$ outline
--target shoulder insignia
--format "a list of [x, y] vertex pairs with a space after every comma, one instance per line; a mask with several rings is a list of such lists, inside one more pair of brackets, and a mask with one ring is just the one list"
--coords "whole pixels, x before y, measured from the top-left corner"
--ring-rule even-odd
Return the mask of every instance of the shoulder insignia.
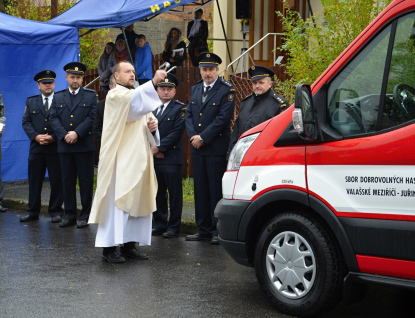
[[55, 94], [60, 93], [62, 93], [68, 90], [68, 88], [61, 90], [55, 93]]
[[200, 81], [195, 82], [192, 86], [196, 85], [197, 84], [202, 82], [204, 80], [202, 79], [198, 80]]
[[228, 101], [232, 101], [231, 102], [234, 100], [234, 95], [235, 97], [234, 93], [230, 93], [229, 95], [228, 93]]
[[221, 82], [226, 85], [232, 88], [233, 88], [233, 85], [224, 79], [222, 77], [222, 81]]
[[36, 94], [38, 95], [34, 95], [27, 98], [27, 99], [31, 99], [39, 96], [41, 94]]
[[183, 107], [181, 110], [180, 117], [182, 120], [185, 119], [186, 115], [186, 107]]
[[85, 91], [94, 93], [95, 94], [98, 96], [97, 92], [94, 90], [88, 88], [84, 88]]
[[284, 103], [280, 105], [280, 108], [287, 107], [287, 104]]
[[230, 91], [236, 91], [236, 89], [235, 88], [231, 88]]
[[187, 105], [182, 102], [178, 100], [176, 100], [176, 104], [177, 103], [181, 105]]
[[[277, 102], [281, 104], [285, 104], [286, 106], [287, 102], [283, 97], [282, 97], [278, 94], [274, 92], [272, 95], [272, 96]], [[283, 105], [279, 106], [282, 107], [282, 106]]]

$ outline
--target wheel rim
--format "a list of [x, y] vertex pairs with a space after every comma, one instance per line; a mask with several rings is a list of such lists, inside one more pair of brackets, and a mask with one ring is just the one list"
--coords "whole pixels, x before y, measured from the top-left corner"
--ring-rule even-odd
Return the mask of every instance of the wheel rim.
[[315, 256], [313, 251], [307, 241], [300, 235], [294, 232], [287, 231], [280, 233], [271, 241], [267, 251], [266, 260], [266, 265], [268, 277], [275, 288], [277, 292], [290, 299], [298, 299], [305, 296], [311, 289], [314, 284], [316, 272]]

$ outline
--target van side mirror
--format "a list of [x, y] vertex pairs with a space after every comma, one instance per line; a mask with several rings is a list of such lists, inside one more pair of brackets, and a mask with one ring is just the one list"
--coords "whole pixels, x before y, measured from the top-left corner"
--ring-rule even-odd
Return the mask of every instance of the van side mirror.
[[292, 115], [293, 119], [293, 125], [302, 139], [311, 141], [317, 139], [317, 132], [316, 125], [313, 102], [311, 90], [310, 85], [301, 84], [296, 87], [295, 98], [295, 108]]

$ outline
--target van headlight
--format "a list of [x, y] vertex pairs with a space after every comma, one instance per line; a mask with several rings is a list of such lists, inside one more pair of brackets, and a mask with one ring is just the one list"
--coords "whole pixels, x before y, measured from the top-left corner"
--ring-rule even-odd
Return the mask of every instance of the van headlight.
[[229, 157], [228, 161], [227, 170], [238, 170], [240, 167], [242, 161], [246, 152], [259, 135], [261, 133], [257, 133], [245, 137], [239, 140], [233, 148]]

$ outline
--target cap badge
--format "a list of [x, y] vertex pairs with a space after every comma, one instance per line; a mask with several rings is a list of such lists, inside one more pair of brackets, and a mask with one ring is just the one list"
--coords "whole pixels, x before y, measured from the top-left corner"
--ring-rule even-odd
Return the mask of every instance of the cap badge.
[[166, 77], [165, 82], [168, 82], [168, 78], [167, 79]]
[[78, 71], [78, 67], [75, 67], [75, 71]]
[[50, 71], [46, 71], [46, 74], [50, 74]]
[[206, 57], [209, 58], [210, 58], [210, 54], [206, 54]]
[[254, 70], [255, 70], [255, 66], [252, 66], [251, 69]]

